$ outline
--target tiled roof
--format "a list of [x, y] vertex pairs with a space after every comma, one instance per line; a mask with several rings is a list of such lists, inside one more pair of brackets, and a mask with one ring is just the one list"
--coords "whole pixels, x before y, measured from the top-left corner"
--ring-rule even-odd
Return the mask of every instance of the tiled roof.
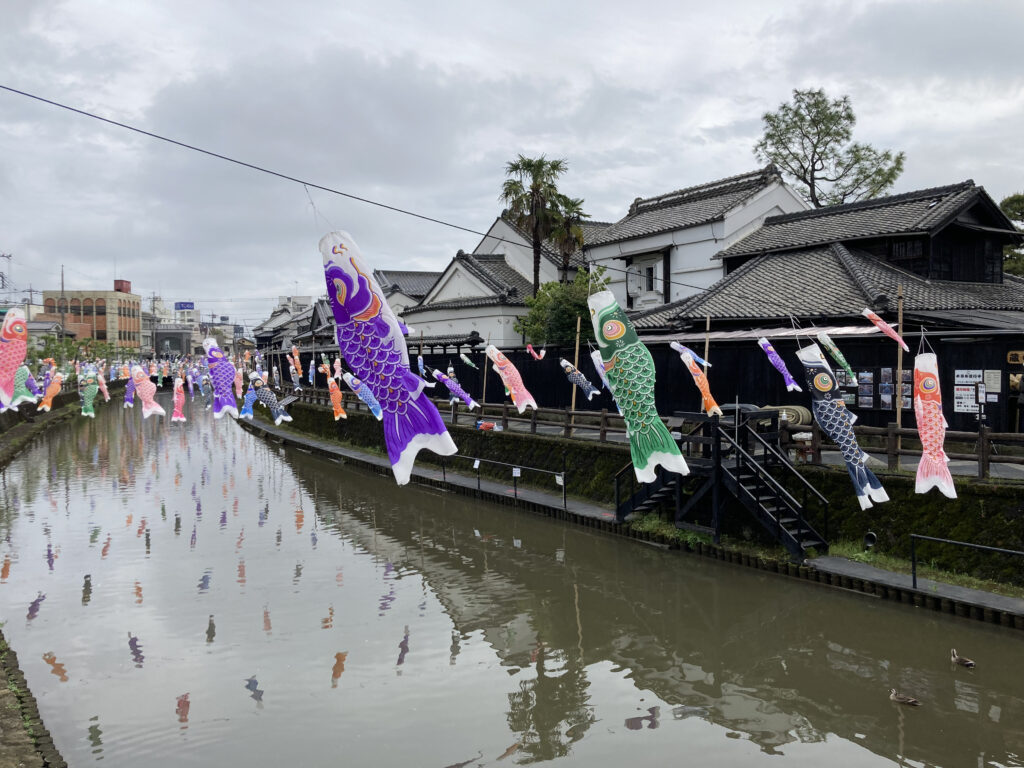
[[436, 281], [443, 272], [399, 270], [375, 270], [374, 276], [378, 283], [386, 294], [396, 290], [413, 298], [421, 298], [427, 294]]
[[772, 318], [828, 318], [859, 315], [865, 306], [881, 312], [895, 310], [898, 290], [902, 285], [904, 296], [904, 312], [930, 312], [946, 310], [999, 310], [1024, 311], [1024, 279], [1005, 274], [1003, 284], [976, 283], [928, 280], [897, 268], [866, 253], [839, 243], [759, 256], [749, 261], [704, 292], [672, 305], [636, 315], [632, 321], [640, 329], [666, 328], [701, 322], [708, 314], [714, 319], [746, 320]]
[[409, 336], [408, 344], [410, 348], [422, 346], [426, 347], [431, 346], [474, 346], [483, 344], [485, 340], [481, 337], [477, 331], [473, 330], [469, 335], [463, 334], [455, 334], [424, 336], [414, 335]]
[[962, 183], [847, 204], [770, 217], [766, 219], [762, 227], [718, 254], [717, 257], [744, 256], [807, 246], [895, 234], [926, 232], [946, 221], [973, 200], [982, 191], [970, 179]]
[[488, 306], [506, 306], [523, 307], [526, 303], [520, 298], [509, 298], [499, 295], [491, 295], [479, 297], [469, 297], [416, 305], [403, 311], [402, 317], [411, 323], [410, 317], [416, 314], [434, 310], [470, 308]]
[[424, 311], [439, 309], [502, 305], [509, 306], [524, 306], [524, 298], [532, 295], [533, 283], [511, 266], [503, 254], [469, 254], [459, 251], [454, 260], [455, 264], [464, 269], [479, 280], [490, 292], [481, 296], [460, 298], [417, 305], [404, 310], [403, 317]]
[[588, 247], [646, 236], [662, 232], [685, 228], [721, 219], [727, 211], [772, 183], [782, 181], [779, 172], [770, 165], [762, 169], [646, 199], [638, 198], [631, 206], [628, 214], [622, 219], [607, 227], [592, 241], [587, 242]]

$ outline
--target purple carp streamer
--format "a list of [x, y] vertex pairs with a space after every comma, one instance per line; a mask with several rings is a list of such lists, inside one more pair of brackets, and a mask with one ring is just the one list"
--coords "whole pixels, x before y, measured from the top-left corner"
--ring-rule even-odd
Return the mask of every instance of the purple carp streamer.
[[762, 336], [757, 343], [765, 353], [772, 364], [779, 372], [783, 377], [787, 387], [787, 391], [802, 391], [792, 376], [783, 360], [778, 354], [768, 339]]
[[326, 234], [320, 241], [328, 298], [334, 315], [337, 341], [341, 354], [352, 371], [372, 393], [382, 410], [385, 443], [397, 483], [401, 485], [408, 483], [416, 455], [421, 449], [429, 449], [440, 455], [453, 455], [457, 448], [435, 406], [424, 391], [425, 382], [410, 371], [406, 341], [398, 321], [372, 276], [372, 271], [365, 262], [357, 245], [347, 232], [337, 231]]

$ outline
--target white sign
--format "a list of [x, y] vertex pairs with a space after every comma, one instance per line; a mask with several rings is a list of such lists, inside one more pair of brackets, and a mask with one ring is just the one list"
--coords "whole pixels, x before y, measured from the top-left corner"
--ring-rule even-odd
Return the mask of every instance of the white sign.
[[977, 384], [977, 403], [982, 404], [985, 402], [986, 388], [984, 384]]
[[556, 482], [557, 485], [562, 486], [564, 485], [564, 478], [562, 474], [558, 474], [555, 478]]
[[521, 477], [521, 468], [519, 467], [513, 467], [512, 474], [513, 478], [517, 478]]
[[954, 383], [958, 385], [964, 385], [978, 383], [983, 381], [983, 371], [979, 369], [959, 369], [955, 371], [955, 378]]
[[989, 393], [988, 395], [987, 393], [987, 402], [992, 403], [998, 403], [999, 398], [997, 394], [993, 394]]
[[976, 401], [976, 390], [974, 385], [954, 385], [954, 412], [963, 413], [978, 413], [978, 408]]
[[999, 370], [984, 370], [984, 383], [988, 394], [1001, 392], [1001, 384], [1002, 372]]
[[473, 464], [473, 468], [475, 469], [479, 469], [480, 467], [480, 459], [475, 459]]

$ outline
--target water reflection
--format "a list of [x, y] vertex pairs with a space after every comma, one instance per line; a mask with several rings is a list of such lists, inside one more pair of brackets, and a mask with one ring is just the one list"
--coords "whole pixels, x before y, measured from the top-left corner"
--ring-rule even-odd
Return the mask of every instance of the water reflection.
[[345, 664], [348, 654], [347, 650], [346, 652], [340, 652], [335, 654], [335, 660], [332, 667], [331, 680], [331, 687], [336, 688], [338, 684], [338, 681], [345, 670]]
[[[14, 615], [29, 604], [27, 620], [4, 627], [13, 647], [36, 661], [27, 672], [49, 726], [73, 765], [102, 755], [116, 764], [272, 764], [284, 750], [299, 764], [324, 764], [344, 738], [347, 760], [362, 765], [524, 764], [564, 759], [587, 765], [665, 765], [689, 747], [711, 764], [764, 763], [780, 753], [807, 765], [1019, 765], [1024, 743], [1024, 688], [1017, 678], [1020, 638], [1001, 629], [829, 592], [796, 582], [668, 554], [432, 491], [403, 488], [328, 461], [268, 445], [199, 411], [175, 432], [125, 411], [101, 408], [95, 423], [62, 426], [8, 468], [1, 497], [0, 526], [5, 533], [0, 598]], [[906, 710], [887, 700], [889, 687], [913, 693], [925, 706]], [[973, 671], [950, 663], [951, 644], [985, 662]], [[193, 521], [191, 537], [181, 536], [182, 518]], [[276, 691], [263, 712], [265, 686]], [[196, 631], [207, 615], [205, 643]], [[99, 721], [118, 725], [100, 734]], [[176, 723], [166, 709], [174, 698]]]

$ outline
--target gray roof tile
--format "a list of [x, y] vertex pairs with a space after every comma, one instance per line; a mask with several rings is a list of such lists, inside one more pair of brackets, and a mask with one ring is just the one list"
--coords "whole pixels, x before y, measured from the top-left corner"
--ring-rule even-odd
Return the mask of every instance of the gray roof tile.
[[928, 280], [895, 267], [864, 252], [837, 243], [759, 256], [749, 261], [702, 293], [671, 305], [635, 315], [632, 322], [640, 329], [668, 328], [700, 323], [707, 315], [719, 320], [787, 319], [791, 316], [803, 318], [829, 318], [859, 315], [866, 305], [878, 311], [895, 310], [898, 288], [904, 288], [904, 312], [978, 309], [983, 310], [1024, 311], [1024, 279], [1005, 274], [1003, 284], [972, 283]]
[[374, 271], [374, 276], [386, 295], [394, 290], [399, 291], [410, 297], [419, 299], [426, 295], [443, 272], [379, 269]]
[[718, 254], [719, 258], [750, 255], [840, 241], [846, 241], [895, 234], [906, 234], [929, 231], [966, 206], [981, 190], [970, 179], [962, 183], [847, 204], [828, 207], [767, 218], [762, 227]]
[[777, 170], [770, 165], [762, 169], [646, 199], [638, 198], [631, 206], [629, 212], [624, 218], [605, 228], [588, 246], [605, 244], [693, 226], [720, 219], [730, 209], [770, 184], [781, 180]]
[[510, 265], [503, 254], [468, 254], [460, 250], [455, 257], [454, 262], [474, 276], [487, 287], [489, 293], [479, 296], [431, 302], [410, 307], [403, 312], [403, 318], [420, 312], [438, 309], [451, 309], [494, 305], [523, 306], [525, 297], [532, 295], [532, 282], [525, 277]]

